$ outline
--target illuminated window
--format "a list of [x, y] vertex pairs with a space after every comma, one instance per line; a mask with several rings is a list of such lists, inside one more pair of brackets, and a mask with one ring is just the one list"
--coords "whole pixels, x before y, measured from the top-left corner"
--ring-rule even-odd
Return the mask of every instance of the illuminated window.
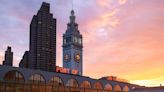
[[102, 86], [100, 82], [96, 82], [93, 87], [95, 88], [93, 89], [102, 89]]
[[107, 90], [111, 91], [112, 90], [112, 86], [110, 84], [106, 84], [104, 89]]
[[66, 44], [66, 39], [64, 37], [64, 44]]
[[38, 24], [42, 24], [41, 20], [40, 22], [39, 20]]
[[90, 82], [86, 81], [83, 81], [81, 85], [81, 88], [91, 88], [91, 86]]
[[129, 92], [129, 87], [128, 86], [124, 86], [123, 88], [123, 92]]
[[78, 87], [78, 82], [74, 79], [69, 79], [66, 84], [66, 86], [73, 87]]
[[118, 85], [117, 84], [114, 88], [114, 91], [117, 92], [121, 92], [121, 87]]
[[43, 76], [39, 74], [34, 74], [30, 77], [30, 81], [36, 83], [42, 83], [40, 82], [45, 83], [45, 80]]
[[7, 81], [13, 81], [24, 82], [25, 81], [23, 76], [20, 72], [13, 70], [14, 71], [10, 71], [5, 74], [4, 80]]
[[82, 44], [82, 41], [80, 37], [78, 40], [79, 44]]
[[50, 83], [53, 83], [55, 85], [63, 85], [63, 80], [62, 82], [61, 78], [54, 76], [55, 77], [51, 78]]

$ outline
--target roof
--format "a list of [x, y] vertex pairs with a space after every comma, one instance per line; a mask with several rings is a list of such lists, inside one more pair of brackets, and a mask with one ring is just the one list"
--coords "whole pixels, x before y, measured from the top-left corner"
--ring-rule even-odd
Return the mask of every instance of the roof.
[[164, 90], [164, 86], [160, 86], [158, 87], [149, 87], [137, 88], [133, 90]]

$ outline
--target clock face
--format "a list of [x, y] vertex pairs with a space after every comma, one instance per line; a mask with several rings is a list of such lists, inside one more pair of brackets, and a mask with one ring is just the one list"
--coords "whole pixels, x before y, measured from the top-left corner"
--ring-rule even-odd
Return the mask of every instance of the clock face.
[[67, 54], [64, 55], [64, 60], [67, 61], [69, 60], [69, 55]]
[[75, 54], [75, 61], [80, 62], [81, 57], [80, 54]]

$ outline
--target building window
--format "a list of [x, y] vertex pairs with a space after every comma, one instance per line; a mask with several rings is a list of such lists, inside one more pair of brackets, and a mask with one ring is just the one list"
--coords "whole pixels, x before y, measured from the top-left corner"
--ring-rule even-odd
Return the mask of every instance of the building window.
[[37, 54], [38, 57], [40, 57], [40, 54]]
[[63, 43], [66, 44], [66, 40], [65, 37]]
[[88, 81], [83, 81], [81, 85], [81, 88], [91, 88], [91, 83]]
[[11, 71], [10, 71], [5, 74], [4, 80], [7, 81], [11, 81], [24, 82], [25, 81], [23, 75], [19, 72], [15, 70]]
[[38, 24], [42, 24], [42, 22], [40, 21], [38, 21]]
[[66, 39], [66, 43], [70, 43], [71, 41], [71, 37], [67, 37]]
[[100, 82], [97, 82], [93, 85], [94, 89], [102, 89], [102, 86]]
[[52, 83], [54, 85], [63, 85], [63, 82], [61, 78], [55, 76], [51, 78], [50, 83]]
[[113, 88], [112, 87], [110, 84], [106, 84], [104, 88], [105, 90], [112, 91]]
[[33, 74], [30, 78], [30, 82], [39, 83], [45, 83], [45, 80], [43, 76], [39, 74]]
[[78, 82], [74, 79], [69, 79], [66, 84], [66, 86], [73, 87], [78, 87]]
[[117, 84], [114, 88], [114, 92], [121, 92], [121, 87], [118, 85]]

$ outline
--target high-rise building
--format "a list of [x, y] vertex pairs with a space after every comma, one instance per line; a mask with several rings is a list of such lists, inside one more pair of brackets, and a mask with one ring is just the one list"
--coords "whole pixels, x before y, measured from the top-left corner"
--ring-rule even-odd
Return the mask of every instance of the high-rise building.
[[7, 50], [5, 52], [5, 60], [3, 61], [3, 65], [13, 66], [11, 65], [13, 65], [13, 52], [11, 51], [11, 47], [8, 46]]
[[77, 70], [79, 75], [82, 75], [83, 71], [83, 49], [82, 51], [83, 45], [82, 40], [82, 36], [79, 31], [78, 29], [78, 25], [75, 21], [76, 17], [75, 18], [74, 10], [71, 11], [70, 21], [67, 25], [67, 29], [65, 33], [63, 35], [63, 67], [65, 68], [69, 68], [71, 70]]
[[28, 66], [29, 60], [29, 51], [25, 51], [25, 52], [22, 59], [19, 64], [19, 67], [24, 68], [28, 68], [29, 64]]
[[38, 69], [48, 71], [55, 71], [56, 63], [56, 19], [54, 18], [52, 13], [50, 13], [50, 4], [48, 3], [43, 2], [41, 7], [38, 12], [37, 15], [34, 15], [30, 25], [30, 53], [29, 68]]

